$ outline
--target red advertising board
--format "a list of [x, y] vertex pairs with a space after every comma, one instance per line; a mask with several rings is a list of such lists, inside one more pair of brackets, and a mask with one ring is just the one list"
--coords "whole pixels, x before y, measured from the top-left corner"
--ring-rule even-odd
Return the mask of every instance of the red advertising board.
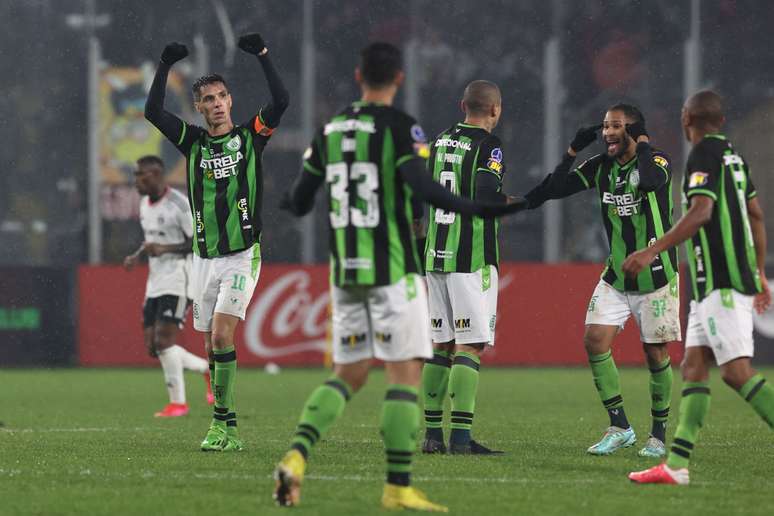
[[[601, 267], [595, 264], [551, 265], [506, 263], [501, 266], [497, 325], [496, 346], [487, 353], [483, 362], [494, 365], [519, 365], [534, 366], [586, 364], [582, 340], [585, 314], [588, 300], [598, 280]], [[271, 361], [283, 365], [321, 365], [327, 344], [328, 266], [263, 265], [259, 282], [245, 320], [237, 329], [236, 342], [240, 365], [261, 365]], [[143, 268], [128, 272], [117, 266], [84, 266], [79, 269], [79, 355], [81, 364], [89, 366], [150, 365], [156, 362], [146, 355], [142, 339], [141, 313], [147, 270]], [[631, 322], [616, 340], [614, 355], [619, 364], [640, 364], [644, 360], [635, 323]], [[203, 338], [190, 327], [190, 316], [180, 342], [192, 351], [203, 350]], [[681, 347], [676, 345], [671, 351], [674, 364], [680, 360]]]

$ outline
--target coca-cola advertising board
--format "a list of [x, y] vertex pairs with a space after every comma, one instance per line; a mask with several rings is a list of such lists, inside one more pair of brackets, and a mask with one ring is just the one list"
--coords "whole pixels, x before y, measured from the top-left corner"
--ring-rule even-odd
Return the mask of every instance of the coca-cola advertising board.
[[[582, 341], [584, 321], [588, 300], [598, 280], [601, 266], [593, 264], [563, 265], [524, 264], [501, 265], [497, 325], [496, 346], [485, 354], [484, 363], [498, 365], [562, 365], [587, 363]], [[237, 327], [236, 345], [240, 365], [261, 365], [272, 362], [282, 365], [310, 366], [322, 364], [328, 341], [329, 276], [327, 266], [270, 265], [265, 263], [245, 321]], [[91, 366], [153, 365], [157, 362], [146, 354], [142, 337], [141, 314], [147, 270], [143, 267], [128, 272], [117, 266], [84, 266], [79, 269], [79, 353], [81, 364]], [[620, 364], [640, 364], [644, 360], [635, 324], [631, 320], [616, 341], [614, 355]], [[189, 315], [179, 343], [196, 352], [203, 350], [203, 337], [192, 329]], [[679, 363], [682, 349], [676, 345], [672, 351], [673, 362]]]

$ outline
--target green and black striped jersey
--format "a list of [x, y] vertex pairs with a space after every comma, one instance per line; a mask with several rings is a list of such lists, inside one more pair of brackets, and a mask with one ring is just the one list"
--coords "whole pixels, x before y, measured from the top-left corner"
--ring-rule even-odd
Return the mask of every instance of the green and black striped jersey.
[[182, 130], [178, 141], [172, 141], [186, 158], [188, 195], [194, 220], [194, 235], [193, 250], [201, 258], [210, 258], [241, 251], [259, 242], [262, 227], [261, 214], [263, 186], [262, 152], [274, 130], [265, 125], [259, 113], [245, 124], [234, 127], [230, 133], [212, 138], [204, 128], [183, 122]]
[[418, 273], [421, 269], [412, 226], [413, 217], [412, 190], [403, 180], [398, 170], [401, 165], [412, 159], [426, 159], [428, 152], [425, 134], [413, 118], [394, 107], [375, 103], [355, 102], [334, 117], [318, 131], [304, 158], [304, 171], [325, 178], [329, 209], [331, 280], [337, 286], [381, 286], [395, 283], [409, 273]]
[[[499, 222], [495, 219], [485, 219], [470, 215], [464, 215], [435, 208], [430, 212], [425, 251], [425, 271], [444, 272], [474, 272], [487, 265], [499, 266], [499, 250], [497, 237]], [[495, 174], [502, 188], [502, 179], [505, 169], [500, 139], [479, 126], [458, 123], [439, 135], [432, 144], [428, 165], [435, 181], [439, 182], [453, 193], [469, 199], [475, 199], [476, 175], [480, 173]]]
[[761, 284], [757, 264], [755, 247], [746, 203], [757, 195], [747, 164], [722, 134], [705, 135], [703, 140], [693, 147], [688, 157], [683, 187], [684, 201], [687, 209], [690, 198], [696, 195], [708, 196], [715, 202], [711, 218], [686, 244], [694, 300], [700, 301], [716, 289], [733, 289], [743, 294], [752, 295], [761, 291]]
[[644, 191], [638, 188], [639, 184], [638, 159], [636, 155], [625, 164], [620, 164], [617, 160], [601, 154], [588, 159], [572, 172], [579, 176], [587, 189], [596, 187], [600, 199], [603, 222], [610, 247], [610, 254], [601, 278], [619, 291], [645, 293], [654, 291], [670, 283], [677, 273], [677, 250], [673, 248], [660, 254], [649, 267], [642, 270], [635, 279], [623, 275], [622, 264], [629, 254], [651, 245], [671, 228], [673, 221], [672, 176], [670, 161], [665, 153], [653, 149], [652, 160], [666, 176], [666, 182], [655, 191]]

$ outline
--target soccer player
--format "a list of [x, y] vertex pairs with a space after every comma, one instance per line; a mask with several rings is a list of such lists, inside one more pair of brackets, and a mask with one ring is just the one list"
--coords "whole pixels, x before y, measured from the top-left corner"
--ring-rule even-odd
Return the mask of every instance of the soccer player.
[[623, 269], [629, 275], [636, 275], [653, 261], [656, 255], [689, 240], [686, 246], [693, 294], [685, 343], [685, 357], [682, 365], [683, 387], [678, 426], [666, 463], [628, 475], [633, 482], [641, 483], [689, 484], [689, 460], [710, 406], [709, 369], [713, 360], [718, 364], [724, 382], [738, 393], [770, 427], [774, 428], [774, 388], [750, 366], [753, 353], [753, 309], [761, 313], [771, 305], [771, 295], [765, 275], [766, 237], [763, 212], [747, 164], [721, 132], [725, 119], [722, 99], [716, 92], [704, 90], [692, 95], [683, 106], [681, 120], [686, 138], [693, 145], [687, 161], [683, 187], [683, 196], [686, 212], [673, 228], [650, 247], [631, 254], [624, 262]]
[[303, 411], [289, 450], [275, 470], [276, 485], [274, 498], [282, 507], [299, 504], [301, 484], [310, 451], [342, 413], [349, 398], [365, 384], [373, 357], [384, 361], [388, 385], [382, 409], [381, 426], [387, 461], [387, 477], [382, 496], [383, 508], [446, 511], [445, 507], [433, 503], [410, 484], [411, 465], [420, 423], [418, 396], [422, 359], [432, 357], [426, 289], [419, 276], [420, 260], [412, 228], [413, 215], [412, 200], [415, 195], [443, 209], [492, 217], [525, 208], [525, 202], [485, 204], [457, 197], [432, 180], [424, 165], [429, 152], [423, 131], [412, 117], [391, 106], [403, 78], [401, 51], [388, 43], [372, 43], [364, 49], [354, 75], [363, 97], [340, 112], [319, 130], [304, 156], [303, 169], [282, 206], [299, 216], [311, 211], [317, 189], [325, 183], [329, 207], [334, 375], [310, 394]]
[[[434, 357], [425, 363], [422, 373], [422, 386], [426, 432], [422, 448], [423, 453], [446, 453], [442, 425], [444, 401], [448, 389], [451, 400], [451, 430], [449, 452], [455, 454], [500, 454], [471, 439], [471, 434], [479, 376], [480, 358], [486, 347], [494, 345], [494, 329], [497, 303], [499, 250], [497, 237], [499, 221], [434, 209], [430, 215], [425, 256], [432, 338], [434, 345]], [[493, 202], [504, 202], [506, 197], [501, 191], [505, 167], [500, 139], [492, 133], [498, 122], [502, 111], [501, 92], [496, 84], [477, 79], [466, 86], [461, 104], [466, 119], [442, 132], [431, 145], [431, 155], [428, 163], [434, 179], [453, 192], [463, 196]]]
[[[638, 455], [648, 457], [660, 457], [666, 454], [664, 442], [671, 398], [673, 375], [666, 343], [680, 340], [679, 289], [676, 249], [671, 249], [658, 254], [652, 263], [635, 277], [625, 277], [621, 267], [627, 254], [648, 247], [672, 227], [672, 174], [669, 156], [651, 147], [642, 113], [633, 105], [617, 104], [607, 109], [603, 124], [580, 129], [553, 173], [527, 195], [531, 207], [536, 207], [546, 200], [566, 197], [587, 189], [595, 188], [600, 200], [602, 220], [610, 246], [610, 254], [588, 306], [583, 337], [596, 389], [609, 416], [609, 426], [602, 439], [587, 450], [592, 455], [608, 455], [637, 441], [625, 413], [618, 371], [610, 350], [614, 339], [631, 315], [636, 320], [649, 370], [652, 420], [650, 435]], [[595, 141], [600, 127], [607, 151], [592, 157], [571, 171], [577, 153]]]
[[142, 256], [148, 256], [149, 270], [142, 313], [145, 345], [150, 355], [158, 358], [161, 364], [169, 397], [169, 403], [160, 411], [155, 413], [155, 417], [175, 417], [187, 415], [189, 410], [186, 400], [183, 370], [187, 369], [203, 374], [206, 381], [208, 403], [212, 404], [214, 400], [210, 387], [210, 376], [208, 362], [176, 344], [177, 335], [184, 322], [188, 304], [187, 290], [190, 267], [188, 256], [191, 252], [193, 226], [189, 205], [185, 196], [167, 185], [165, 179], [165, 168], [162, 160], [156, 156], [144, 156], [137, 160], [137, 167], [134, 173], [136, 189], [142, 197], [140, 203], [140, 220], [144, 235], [144, 241], [138, 250], [124, 259], [124, 266], [130, 270]]
[[204, 451], [239, 451], [243, 446], [237, 434], [234, 387], [236, 371], [234, 335], [239, 320], [243, 319], [258, 279], [261, 261], [260, 256], [261, 214], [263, 182], [262, 153], [288, 104], [288, 94], [268, 55], [268, 50], [260, 34], [249, 34], [239, 38], [238, 45], [243, 51], [257, 56], [267, 80], [272, 100], [243, 124], [235, 126], [231, 117], [232, 99], [222, 76], [214, 74], [201, 77], [193, 84], [194, 106], [204, 118], [206, 129], [185, 122], [165, 110], [163, 106], [167, 76], [171, 66], [188, 55], [187, 47], [177, 42], [165, 46], [146, 104], [145, 115], [186, 157], [188, 193], [194, 220], [193, 262], [192, 267], [194, 329], [205, 333], [205, 345], [210, 358], [215, 398], [214, 417], [200, 448]]

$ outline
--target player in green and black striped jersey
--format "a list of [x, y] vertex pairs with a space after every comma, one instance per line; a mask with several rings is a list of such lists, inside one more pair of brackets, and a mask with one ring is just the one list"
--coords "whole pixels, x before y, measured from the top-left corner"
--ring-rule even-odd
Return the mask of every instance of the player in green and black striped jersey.
[[188, 55], [187, 47], [174, 42], [165, 47], [146, 104], [145, 115], [178, 149], [186, 158], [188, 195], [192, 211], [194, 227], [192, 282], [194, 328], [205, 333], [205, 345], [209, 356], [215, 403], [213, 420], [201, 447], [203, 451], [238, 451], [243, 447], [237, 436], [234, 391], [236, 368], [234, 333], [239, 320], [243, 319], [257, 282], [260, 266], [261, 211], [263, 183], [262, 152], [288, 104], [288, 93], [268, 57], [268, 50], [260, 34], [248, 34], [240, 38], [238, 44], [243, 51], [257, 56], [266, 76], [273, 100], [243, 124], [235, 125], [231, 117], [232, 100], [224, 79], [215, 74], [202, 77], [193, 85], [194, 105], [205, 121], [206, 128], [186, 123], [163, 108], [167, 76], [172, 65]]
[[753, 351], [753, 309], [761, 313], [771, 305], [771, 296], [765, 275], [766, 237], [763, 214], [747, 163], [720, 131], [725, 121], [722, 98], [712, 91], [702, 91], [687, 99], [681, 118], [686, 137], [693, 146], [687, 161], [683, 189], [686, 212], [670, 231], [648, 248], [634, 253], [625, 260], [622, 270], [634, 277], [652, 262], [656, 256], [686, 241], [693, 294], [685, 344], [686, 352], [682, 369], [684, 379], [679, 422], [666, 464], [628, 475], [631, 480], [641, 483], [689, 484], [688, 467], [691, 455], [708, 410], [710, 401], [709, 370], [713, 358], [720, 368], [723, 380], [743, 397], [769, 426], [774, 430], [774, 389], [751, 366]]
[[[644, 456], [662, 456], [666, 453], [664, 443], [671, 396], [672, 370], [666, 343], [680, 340], [680, 325], [676, 250], [661, 252], [651, 265], [634, 277], [625, 277], [621, 267], [628, 253], [646, 248], [667, 232], [672, 226], [672, 174], [669, 156], [651, 147], [642, 114], [635, 106], [619, 104], [609, 108], [601, 125], [580, 129], [562, 160], [553, 173], [527, 195], [533, 208], [550, 199], [558, 199], [589, 189], [595, 189], [599, 198], [602, 218], [610, 246], [610, 256], [587, 309], [584, 342], [597, 389], [610, 418], [610, 425], [602, 440], [588, 449], [591, 454], [606, 455], [633, 444], [636, 438], [624, 411], [618, 372], [611, 354], [612, 341], [632, 314], [637, 322], [651, 375], [652, 421], [651, 434], [640, 454]], [[607, 152], [592, 157], [570, 172], [577, 153], [596, 140], [596, 132], [601, 128]]]
[[[499, 254], [497, 234], [499, 221], [435, 209], [430, 213], [425, 254], [434, 355], [423, 367], [422, 385], [425, 409], [426, 434], [422, 447], [423, 453], [446, 453], [442, 425], [447, 389], [451, 400], [451, 432], [448, 451], [454, 454], [499, 454], [472, 439], [471, 432], [474, 417], [481, 357], [487, 346], [493, 346], [497, 303]], [[466, 119], [442, 132], [431, 145], [432, 150], [428, 164], [434, 179], [448, 189], [467, 198], [501, 202], [506, 198], [501, 191], [505, 166], [500, 139], [492, 133], [498, 122], [502, 111], [502, 97], [498, 86], [488, 81], [476, 80], [466, 86], [461, 104]]]
[[342, 412], [348, 399], [365, 384], [373, 357], [384, 361], [389, 384], [383, 407], [381, 428], [387, 455], [387, 476], [381, 505], [393, 509], [446, 510], [430, 502], [410, 485], [411, 464], [419, 425], [418, 389], [423, 358], [431, 357], [427, 295], [420, 273], [420, 259], [412, 228], [414, 195], [446, 210], [493, 217], [526, 207], [524, 202], [486, 204], [456, 196], [432, 180], [424, 165], [429, 152], [423, 131], [412, 117], [391, 106], [403, 77], [401, 52], [391, 44], [373, 43], [364, 49], [355, 76], [362, 90], [361, 100], [349, 105], [325, 124], [316, 134], [304, 157], [303, 169], [288, 195], [283, 198], [282, 207], [300, 216], [312, 210], [316, 191], [325, 184], [330, 232], [330, 248], [334, 376], [315, 390], [307, 401], [289, 451], [276, 468], [275, 500], [282, 505], [296, 505], [309, 452]]

